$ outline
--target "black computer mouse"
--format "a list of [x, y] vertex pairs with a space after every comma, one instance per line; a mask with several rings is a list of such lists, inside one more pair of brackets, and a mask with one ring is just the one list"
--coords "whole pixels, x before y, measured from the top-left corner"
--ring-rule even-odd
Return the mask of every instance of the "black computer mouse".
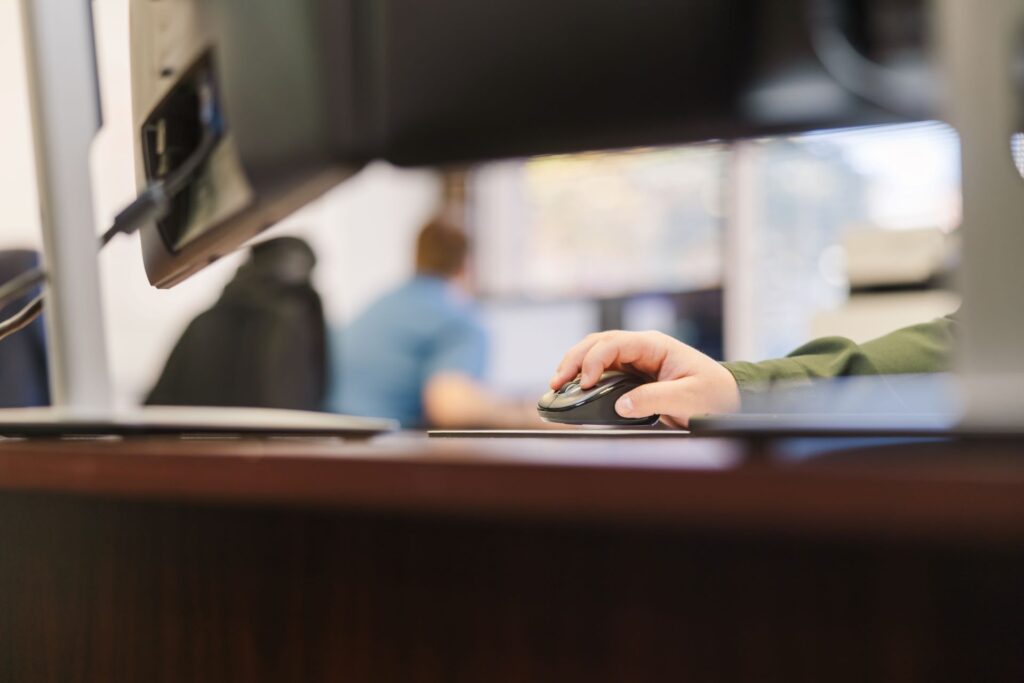
[[537, 410], [542, 419], [551, 422], [578, 425], [655, 425], [659, 420], [661, 415], [654, 415], [638, 418], [628, 418], [620, 416], [615, 410], [615, 403], [620, 396], [652, 380], [641, 375], [617, 371], [606, 371], [592, 388], [581, 389], [579, 377], [565, 384], [557, 391], [549, 391], [539, 400]]

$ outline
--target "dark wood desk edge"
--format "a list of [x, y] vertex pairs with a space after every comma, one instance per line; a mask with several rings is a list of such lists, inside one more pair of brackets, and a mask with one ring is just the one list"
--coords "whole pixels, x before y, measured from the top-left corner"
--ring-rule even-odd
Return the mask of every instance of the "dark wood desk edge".
[[553, 463], [486, 457], [475, 460], [464, 452], [414, 443], [399, 447], [346, 446], [335, 456], [330, 445], [225, 443], [186, 444], [151, 441], [115, 443], [3, 444], [0, 448], [0, 491], [82, 495], [156, 501], [309, 507], [392, 514], [424, 513], [542, 519], [557, 522], [634, 523], [803, 534], [978, 542], [1024, 540], [1024, 477], [1020, 471], [1009, 477], [898, 474], [869, 470], [766, 466], [759, 464], [717, 469]]

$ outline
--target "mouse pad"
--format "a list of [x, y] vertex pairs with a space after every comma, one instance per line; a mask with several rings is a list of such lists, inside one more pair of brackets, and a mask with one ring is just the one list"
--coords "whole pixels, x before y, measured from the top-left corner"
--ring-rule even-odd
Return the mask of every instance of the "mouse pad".
[[553, 438], [676, 438], [689, 436], [689, 432], [684, 430], [661, 428], [648, 428], [646, 429], [569, 429], [557, 430], [547, 429], [525, 430], [431, 430], [427, 432], [428, 437], [435, 438]]

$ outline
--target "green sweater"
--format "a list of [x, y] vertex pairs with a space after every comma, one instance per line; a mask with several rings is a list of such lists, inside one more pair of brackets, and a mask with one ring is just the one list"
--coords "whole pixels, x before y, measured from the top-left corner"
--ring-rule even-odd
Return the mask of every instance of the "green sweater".
[[727, 362], [723, 364], [734, 376], [741, 390], [741, 396], [766, 392], [779, 383], [798, 384], [816, 379], [864, 375], [946, 372], [950, 369], [955, 332], [957, 323], [952, 315], [929, 322], [903, 328], [860, 345], [843, 337], [827, 337], [811, 341], [784, 358], [755, 363], [747, 362]]

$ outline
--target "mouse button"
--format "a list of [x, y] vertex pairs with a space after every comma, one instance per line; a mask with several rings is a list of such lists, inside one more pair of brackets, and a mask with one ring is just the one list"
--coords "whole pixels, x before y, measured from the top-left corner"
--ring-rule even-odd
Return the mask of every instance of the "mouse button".
[[549, 406], [550, 409], [557, 410], [565, 410], [578, 407], [587, 402], [602, 391], [603, 387], [597, 385], [587, 389], [582, 388], [577, 380], [569, 386], [563, 387], [554, 397]]
[[602, 388], [615, 385], [627, 380], [632, 376], [630, 374], [620, 371], [605, 371], [598, 379], [593, 388]]
[[554, 410], [562, 410], [572, 407], [580, 401], [579, 395], [573, 395], [557, 394], [549, 404], [548, 408]]
[[554, 392], [556, 397], [560, 398], [564, 397], [577, 395], [582, 391], [582, 387], [580, 385], [581, 379], [578, 375], [576, 378], [567, 382]]
[[554, 390], [550, 390], [543, 394], [538, 401], [538, 408], [545, 409], [550, 408], [553, 402], [557, 399], [559, 394]]

